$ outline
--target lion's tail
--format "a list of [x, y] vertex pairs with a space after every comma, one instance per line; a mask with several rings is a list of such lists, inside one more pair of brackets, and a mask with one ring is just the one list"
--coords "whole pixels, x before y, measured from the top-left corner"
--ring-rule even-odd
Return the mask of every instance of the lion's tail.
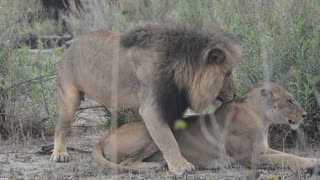
[[93, 157], [96, 161], [106, 167], [116, 171], [123, 172], [132, 172], [137, 173], [147, 171], [147, 170], [132, 168], [127, 166], [123, 166], [110, 161], [103, 156], [103, 152], [100, 143], [97, 143], [94, 147], [92, 151]]

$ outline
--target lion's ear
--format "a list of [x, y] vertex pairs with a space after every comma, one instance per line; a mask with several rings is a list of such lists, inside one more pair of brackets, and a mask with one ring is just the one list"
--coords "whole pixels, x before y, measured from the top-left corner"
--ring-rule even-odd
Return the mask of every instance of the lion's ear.
[[213, 48], [215, 49], [210, 49], [208, 53], [207, 52], [206, 60], [208, 64], [223, 64], [225, 60], [225, 55], [223, 51], [217, 48]]

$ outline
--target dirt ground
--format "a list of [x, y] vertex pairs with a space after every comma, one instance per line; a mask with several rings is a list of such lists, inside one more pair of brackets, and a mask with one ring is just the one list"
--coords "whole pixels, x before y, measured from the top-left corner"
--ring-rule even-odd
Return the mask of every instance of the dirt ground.
[[[76, 116], [76, 121], [73, 125], [68, 136], [67, 143], [68, 148], [74, 148], [68, 151], [72, 158], [71, 162], [65, 163], [56, 163], [49, 161], [51, 152], [44, 153], [41, 147], [53, 144], [53, 137], [44, 137], [40, 139], [32, 139], [25, 142], [12, 140], [0, 141], [0, 180], [13, 179], [68, 179], [131, 179], [135, 180], [178, 179], [193, 179], [202, 180], [206, 179], [223, 180], [236, 180], [248, 179], [273, 180], [286, 179], [290, 180], [299, 179], [320, 179], [320, 176], [316, 177], [311, 177], [303, 173], [297, 175], [288, 170], [282, 168], [274, 169], [260, 169], [255, 171], [244, 168], [240, 166], [238, 167], [207, 171], [209, 170], [197, 170], [189, 173], [181, 177], [175, 177], [166, 171], [142, 173], [138, 174], [126, 173], [118, 174], [97, 164], [93, 159], [91, 153], [91, 149], [96, 142], [106, 133], [101, 124], [103, 117], [101, 111], [92, 109], [87, 109]], [[315, 147], [305, 148], [284, 149], [283, 151], [306, 157], [313, 157], [320, 158], [319, 148]], [[95, 102], [88, 100], [83, 103], [81, 107], [91, 107], [97, 105]], [[253, 174], [257, 175], [256, 178], [251, 178]]]
[[[176, 177], [170, 174], [166, 171], [136, 174], [129, 173], [117, 174], [96, 164], [90, 152], [93, 144], [97, 142], [104, 133], [101, 129], [93, 128], [85, 128], [73, 127], [68, 139], [68, 146], [77, 149], [69, 152], [72, 157], [72, 161], [68, 163], [59, 163], [49, 162], [50, 154], [41, 152], [41, 147], [47, 145], [52, 144], [54, 138], [52, 137], [46, 139], [32, 140], [28, 142], [19, 142], [7, 141], [1, 142], [0, 151], [0, 180], [9, 179], [132, 179], [136, 180], [155, 179], [218, 179], [224, 180], [243, 179], [249, 179], [249, 177], [254, 171], [240, 167], [208, 171], [195, 171], [181, 177]], [[255, 173], [259, 176], [255, 179], [291, 179], [320, 179], [320, 177], [313, 177], [303, 174], [298, 175], [291, 172], [291, 171], [279, 168], [274, 170], [260, 169]], [[285, 151], [304, 156], [319, 157], [319, 153], [317, 148], [308, 148], [308, 150], [294, 149], [287, 150]]]

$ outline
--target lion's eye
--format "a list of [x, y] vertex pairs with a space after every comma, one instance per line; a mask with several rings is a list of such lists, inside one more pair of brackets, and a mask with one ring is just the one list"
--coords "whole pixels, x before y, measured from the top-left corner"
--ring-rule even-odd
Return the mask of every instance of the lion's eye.
[[227, 72], [226, 77], [231, 78], [231, 72]]
[[294, 104], [294, 102], [290, 99], [286, 101], [290, 104]]

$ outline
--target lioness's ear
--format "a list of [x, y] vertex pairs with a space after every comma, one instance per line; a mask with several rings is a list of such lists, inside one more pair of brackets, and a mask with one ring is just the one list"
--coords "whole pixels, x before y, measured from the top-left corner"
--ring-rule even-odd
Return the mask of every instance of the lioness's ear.
[[272, 102], [273, 96], [274, 96], [272, 91], [271, 90], [263, 89], [261, 90], [261, 94], [265, 99], [266, 97], [267, 102], [270, 103]]
[[207, 52], [206, 61], [208, 64], [220, 64], [224, 63], [225, 59], [225, 55], [223, 51], [221, 49], [215, 48], [214, 49], [210, 49], [208, 53]]
[[260, 81], [257, 83], [257, 87], [263, 85], [264, 85], [264, 81]]
[[273, 94], [271, 90], [263, 89], [261, 91], [261, 95], [266, 96], [272, 97], [273, 95]]

